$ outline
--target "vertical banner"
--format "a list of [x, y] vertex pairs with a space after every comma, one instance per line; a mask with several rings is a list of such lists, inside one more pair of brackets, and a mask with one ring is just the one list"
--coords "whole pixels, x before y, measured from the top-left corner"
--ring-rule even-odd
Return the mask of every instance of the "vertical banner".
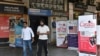
[[67, 46], [67, 21], [57, 21], [56, 24], [56, 39], [57, 43], [56, 41], [57, 47], [62, 47], [66, 48]]
[[97, 56], [100, 56], [100, 25], [97, 25], [97, 43], [96, 41], [97, 45]]
[[79, 22], [78, 26], [79, 24], [78, 29], [79, 29], [78, 32], [78, 37], [79, 51], [81, 51], [91, 53], [96, 53], [96, 18], [97, 20], [96, 15], [85, 15], [83, 16], [79, 16], [79, 20], [78, 24]]
[[97, 43], [96, 41], [97, 45], [99, 45], [100, 47], [100, 25], [98, 25], [97, 28]]
[[[11, 17], [9, 17], [9, 20], [10, 22], [9, 22], [9, 25], [10, 25], [9, 43], [10, 43], [9, 46], [11, 46], [11, 47], [16, 47], [16, 44], [18, 45], [17, 42], [19, 42], [19, 40], [16, 39], [21, 39], [21, 32], [22, 32], [22, 28], [23, 28], [23, 20], [25, 20], [23, 18], [16, 18], [16, 16], [11, 16]], [[20, 44], [19, 44], [20, 45]]]
[[69, 48], [73, 48], [74, 51], [75, 47], [77, 50], [78, 46], [78, 20], [69, 20], [68, 22], [67, 20], [67, 25], [68, 37], [67, 35], [68, 42], [68, 46]]
[[0, 38], [9, 38], [9, 17], [5, 16], [0, 16]]

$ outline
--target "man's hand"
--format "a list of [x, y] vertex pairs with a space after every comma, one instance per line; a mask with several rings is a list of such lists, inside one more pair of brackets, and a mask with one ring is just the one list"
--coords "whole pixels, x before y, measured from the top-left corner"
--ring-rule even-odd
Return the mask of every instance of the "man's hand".
[[44, 35], [48, 35], [48, 33], [43, 33]]
[[49, 32], [43, 33], [37, 32], [38, 35], [47, 35], [51, 32], [47, 31]]
[[39, 33], [40, 35], [44, 35], [44, 33]]
[[35, 41], [33, 36], [32, 39], [32, 43]]
[[40, 35], [48, 35], [48, 33], [40, 33]]

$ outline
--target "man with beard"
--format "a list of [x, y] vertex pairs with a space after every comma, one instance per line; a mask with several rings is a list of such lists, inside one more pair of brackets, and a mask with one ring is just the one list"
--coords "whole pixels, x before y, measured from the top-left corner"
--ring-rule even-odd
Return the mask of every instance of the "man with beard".
[[50, 31], [48, 26], [44, 24], [44, 20], [40, 20], [40, 26], [38, 26], [37, 33], [39, 36], [38, 45], [38, 49], [37, 56], [41, 56], [42, 54], [41, 55], [42, 52], [42, 48], [44, 48], [45, 54], [45, 56], [49, 55], [48, 54], [47, 45], [48, 35]]

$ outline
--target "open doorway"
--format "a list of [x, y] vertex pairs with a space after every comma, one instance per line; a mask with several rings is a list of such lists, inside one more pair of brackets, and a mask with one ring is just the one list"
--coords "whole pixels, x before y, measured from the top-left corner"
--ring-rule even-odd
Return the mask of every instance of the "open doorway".
[[35, 36], [35, 40], [34, 44], [37, 44], [38, 39], [38, 35], [36, 34], [37, 32], [37, 28], [40, 24], [40, 20], [42, 19], [45, 20], [45, 24], [48, 25], [48, 17], [46, 16], [35, 16], [31, 15], [29, 16], [30, 22], [30, 26], [34, 32]]

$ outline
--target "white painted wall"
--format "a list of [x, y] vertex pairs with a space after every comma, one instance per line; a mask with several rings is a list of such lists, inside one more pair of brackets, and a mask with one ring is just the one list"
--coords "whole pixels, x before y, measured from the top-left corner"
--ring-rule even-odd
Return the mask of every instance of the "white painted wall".
[[25, 6], [28, 7], [29, 7], [29, 0], [21, 0], [23, 1]]
[[73, 20], [73, 16], [74, 18], [73, 13], [74, 15], [73, 7], [74, 7], [73, 3], [69, 3], [69, 20]]

